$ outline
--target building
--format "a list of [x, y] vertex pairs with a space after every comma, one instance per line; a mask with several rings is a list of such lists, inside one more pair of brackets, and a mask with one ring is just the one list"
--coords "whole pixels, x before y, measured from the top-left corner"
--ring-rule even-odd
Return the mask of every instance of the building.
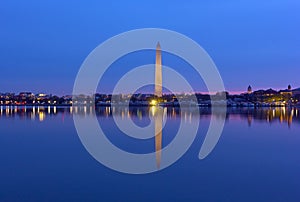
[[252, 94], [252, 87], [249, 85], [247, 90], [248, 94]]
[[291, 86], [292, 85], [288, 85], [288, 88], [284, 90], [280, 90], [279, 93], [285, 97], [292, 97], [293, 93]]

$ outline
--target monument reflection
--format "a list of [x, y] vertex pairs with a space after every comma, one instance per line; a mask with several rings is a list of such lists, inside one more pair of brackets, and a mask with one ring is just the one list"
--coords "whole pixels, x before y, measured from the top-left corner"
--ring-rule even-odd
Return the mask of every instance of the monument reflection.
[[152, 115], [154, 119], [155, 129], [154, 136], [155, 134], [155, 146], [156, 160], [156, 164], [158, 169], [160, 168], [161, 158], [162, 140], [162, 134], [163, 120], [163, 116], [164, 110], [162, 107], [158, 106], [152, 106], [151, 109]]

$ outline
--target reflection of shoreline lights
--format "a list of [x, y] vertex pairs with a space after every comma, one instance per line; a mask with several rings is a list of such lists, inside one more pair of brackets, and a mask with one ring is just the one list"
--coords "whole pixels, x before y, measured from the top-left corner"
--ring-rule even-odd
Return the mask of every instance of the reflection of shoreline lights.
[[35, 120], [35, 107], [33, 107], [32, 110], [31, 116], [31, 120]]
[[6, 116], [9, 116], [9, 111], [10, 113], [9, 107], [10, 106], [6, 106]]
[[[90, 106], [90, 112], [92, 115], [94, 110], [92, 106]], [[109, 110], [110, 112], [110, 109]]]
[[184, 120], [186, 124], [187, 121], [187, 112], [184, 112]]
[[291, 113], [288, 119], [288, 126], [290, 127], [292, 123], [293, 119], [293, 114]]
[[107, 118], [110, 114], [110, 107], [105, 107], [105, 112]]
[[125, 112], [123, 110], [121, 113], [122, 120], [124, 120], [125, 116]]
[[176, 113], [174, 107], [172, 110], [172, 117], [175, 117], [176, 119]]
[[[251, 122], [257, 120], [263, 120], [270, 123], [277, 121], [281, 123], [286, 123], [290, 124], [294, 122], [300, 123], [299, 110], [298, 108], [283, 108], [260, 108], [256, 109], [242, 108], [229, 109], [228, 120], [237, 119], [242, 120], [243, 118], [247, 120], [251, 119]], [[15, 117], [14, 115], [18, 115], [23, 118], [27, 117], [32, 120], [38, 117], [40, 112], [44, 112], [45, 115], [51, 115], [59, 113], [72, 114], [79, 114], [84, 115], [84, 106], [80, 107], [60, 107], [50, 106], [50, 112], [48, 106], [31, 106], [24, 107], [16, 106], [0, 106], [0, 116]], [[114, 106], [110, 107], [104, 106], [106, 107], [97, 107], [95, 112], [95, 108], [91, 107], [86, 107], [86, 114], [91, 114], [95, 113], [97, 117], [98, 116], [104, 116], [109, 118], [113, 115], [122, 117], [124, 119], [135, 117], [142, 119], [149, 116], [153, 117], [156, 112], [155, 109], [158, 106], [144, 107], [116, 107]], [[188, 108], [184, 108], [180, 109], [175, 107], [163, 107], [165, 111], [164, 112], [166, 116], [175, 119], [180, 117], [180, 114], [182, 114], [182, 121], [191, 122], [195, 113]], [[202, 117], [209, 116], [211, 113], [209, 108], [200, 108], [201, 114]]]
[[35, 120], [35, 113], [33, 111], [30, 115], [31, 120]]
[[143, 118], [142, 113], [139, 109], [138, 109], [136, 113], [136, 114], [140, 121], [141, 119], [142, 121], [142, 116]]
[[127, 113], [127, 117], [130, 118], [131, 117], [130, 112], [128, 109]]
[[39, 121], [41, 121], [41, 122], [45, 120], [45, 112], [41, 111], [40, 113], [39, 111]]

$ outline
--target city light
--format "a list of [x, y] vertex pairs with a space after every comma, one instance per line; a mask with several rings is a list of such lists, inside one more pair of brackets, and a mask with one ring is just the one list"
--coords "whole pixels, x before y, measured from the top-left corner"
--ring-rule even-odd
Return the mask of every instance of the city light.
[[151, 100], [150, 105], [154, 106], [157, 105], [157, 101], [155, 100]]

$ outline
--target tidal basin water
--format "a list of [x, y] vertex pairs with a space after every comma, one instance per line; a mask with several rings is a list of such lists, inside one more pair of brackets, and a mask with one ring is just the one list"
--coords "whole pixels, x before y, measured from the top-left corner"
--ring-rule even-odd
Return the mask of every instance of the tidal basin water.
[[[195, 140], [187, 152], [175, 163], [169, 167], [150, 174], [140, 175], [133, 175], [117, 172], [106, 167], [98, 162], [86, 151], [77, 134], [73, 120], [73, 115], [85, 117], [94, 113], [97, 117], [100, 125], [109, 140], [116, 146], [126, 151], [140, 154], [152, 152], [160, 148], [155, 142], [154, 138], [139, 140], [128, 136], [118, 129], [113, 119], [112, 114], [125, 122], [131, 120], [141, 128], [150, 124], [151, 108], [145, 107], [135, 107], [131, 108], [121, 107], [101, 107], [97, 108], [89, 107], [12, 107], [0, 106], [0, 201], [300, 201], [300, 110], [296, 108], [228, 108], [224, 130], [218, 143], [212, 152], [203, 160], [198, 159], [198, 154], [206, 134], [211, 119], [221, 119], [217, 116], [212, 117], [209, 108], [200, 108], [200, 119], [199, 130]], [[174, 138], [181, 120], [192, 124], [195, 120], [194, 112], [186, 108], [165, 108], [164, 112], [167, 118], [165, 126], [162, 132], [161, 143], [162, 148], [169, 144]], [[164, 160], [162, 155], [160, 161]]]

